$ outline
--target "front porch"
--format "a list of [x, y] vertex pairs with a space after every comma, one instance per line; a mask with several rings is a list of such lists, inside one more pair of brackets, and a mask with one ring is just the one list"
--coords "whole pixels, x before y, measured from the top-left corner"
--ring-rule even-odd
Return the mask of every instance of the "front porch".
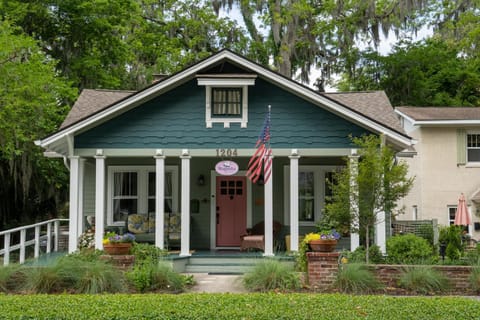
[[[273, 172], [267, 183], [252, 184], [245, 176], [248, 160], [255, 150], [245, 149], [229, 149], [229, 161], [238, 165], [239, 171], [231, 176], [223, 176], [214, 170], [216, 164], [226, 157], [220, 157], [217, 150], [182, 149], [178, 150], [84, 150], [78, 150], [79, 156], [70, 157], [71, 166], [70, 221], [69, 252], [77, 250], [78, 238], [88, 227], [86, 223], [87, 217], [95, 217], [95, 248], [102, 249], [103, 236], [107, 230], [114, 230], [120, 233], [133, 232], [140, 238], [145, 238], [145, 234], [139, 234], [137, 230], [132, 230], [127, 222], [132, 215], [144, 216], [151, 242], [161, 249], [170, 249], [173, 242], [180, 249], [179, 256], [189, 258], [191, 250], [204, 251], [240, 248], [240, 236], [257, 223], [264, 222], [265, 247], [264, 256], [274, 256], [278, 250], [278, 237], [283, 241], [289, 234], [290, 244], [282, 243], [281, 250], [287, 247], [292, 251], [298, 251], [298, 240], [302, 235], [315, 230], [315, 223], [320, 219], [328, 189], [326, 182], [334, 172], [345, 166], [344, 158], [348, 156], [351, 161], [358, 161], [353, 149], [331, 149], [305, 150], [302, 155], [297, 149], [274, 149]], [[281, 234], [274, 235], [274, 222], [282, 224]], [[358, 238], [354, 235], [348, 249], [358, 247]], [[172, 223], [178, 223], [178, 229], [171, 229]]]

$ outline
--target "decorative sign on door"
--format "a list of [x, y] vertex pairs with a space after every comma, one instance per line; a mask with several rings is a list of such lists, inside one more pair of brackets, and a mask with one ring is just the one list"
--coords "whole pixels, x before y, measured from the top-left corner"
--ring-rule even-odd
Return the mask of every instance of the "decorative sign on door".
[[218, 162], [215, 167], [215, 171], [219, 174], [225, 176], [230, 176], [235, 174], [239, 171], [239, 167], [238, 164], [233, 161], [229, 160], [224, 160], [219, 162]]

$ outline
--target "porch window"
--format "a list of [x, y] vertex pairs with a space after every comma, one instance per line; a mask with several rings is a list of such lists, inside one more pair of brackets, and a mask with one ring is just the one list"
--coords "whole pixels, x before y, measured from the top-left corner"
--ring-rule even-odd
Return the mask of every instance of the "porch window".
[[115, 172], [113, 184], [114, 184], [113, 202], [113, 221], [120, 221], [125, 220], [129, 213], [133, 213], [136, 209], [138, 205], [138, 188], [137, 179], [138, 177], [137, 172]]
[[467, 134], [467, 162], [480, 162], [480, 134]]
[[[313, 226], [321, 217], [326, 203], [332, 195], [332, 191], [328, 181], [332, 181], [334, 176], [334, 172], [338, 171], [340, 167], [334, 166], [299, 166], [299, 192], [298, 196], [299, 204], [299, 224], [302, 226]], [[284, 186], [285, 200], [284, 206], [289, 209], [290, 205], [290, 185], [289, 166], [284, 166], [284, 172], [285, 182]], [[286, 210], [285, 221], [290, 221], [288, 210]]]
[[313, 170], [306, 172], [299, 172], [299, 221], [315, 221], [315, 179]]
[[212, 88], [212, 116], [217, 117], [221, 116], [228, 117], [237, 117], [241, 116], [242, 110], [242, 88]]
[[[136, 213], [143, 214], [155, 214], [155, 168], [152, 166], [143, 166], [139, 167], [127, 166], [110, 166], [108, 169], [108, 188], [107, 221], [108, 225], [123, 226], [128, 215]], [[165, 213], [178, 212], [178, 207], [177, 203], [178, 199], [178, 167], [174, 166], [165, 166]]]

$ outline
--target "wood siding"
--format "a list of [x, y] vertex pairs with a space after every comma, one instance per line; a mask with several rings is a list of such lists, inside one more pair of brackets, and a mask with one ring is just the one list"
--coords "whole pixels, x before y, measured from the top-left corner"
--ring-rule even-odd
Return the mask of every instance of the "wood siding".
[[197, 85], [195, 79], [113, 119], [75, 137], [75, 148], [217, 148], [222, 147], [253, 148], [263, 123], [268, 104], [272, 106], [271, 144], [273, 148], [340, 148], [351, 147], [348, 135], [358, 136], [368, 132], [362, 128], [267, 82], [257, 78], [256, 84], [248, 89], [249, 109], [248, 128], [240, 128], [240, 123], [232, 124], [230, 128], [224, 128], [222, 123], [215, 123], [212, 128], [205, 128], [205, 88]]

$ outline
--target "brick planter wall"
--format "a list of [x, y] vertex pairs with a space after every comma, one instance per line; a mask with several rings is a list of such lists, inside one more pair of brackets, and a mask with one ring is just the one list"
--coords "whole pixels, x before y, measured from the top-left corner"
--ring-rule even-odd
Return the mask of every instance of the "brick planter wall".
[[127, 270], [132, 268], [134, 264], [135, 260], [135, 256], [133, 255], [103, 255], [99, 258], [106, 260], [112, 263], [113, 265], [122, 270]]
[[[453, 294], [475, 294], [470, 287], [469, 277], [473, 268], [470, 266], [433, 266], [433, 269], [442, 274], [448, 279], [451, 287], [449, 292]], [[398, 287], [398, 280], [404, 268], [412, 267], [413, 266], [401, 265], [370, 265], [369, 267], [375, 274], [378, 279], [387, 287]]]
[[[308, 282], [312, 289], [325, 290], [330, 289], [336, 279], [338, 271], [338, 263], [339, 253], [307, 252], [308, 270]], [[433, 266], [433, 269], [441, 273], [449, 280], [450, 288], [448, 294], [469, 295], [473, 295], [477, 294], [471, 289], [469, 278], [472, 271], [473, 267], [469, 266]], [[385, 286], [385, 292], [392, 294], [409, 294], [405, 290], [398, 288], [398, 280], [404, 269], [404, 268], [413, 266], [401, 265], [369, 265], [369, 268], [375, 275]]]
[[338, 271], [338, 266], [339, 252], [307, 252], [308, 272], [308, 282], [312, 289], [316, 289], [323, 290], [329, 289], [333, 284], [336, 279]]

